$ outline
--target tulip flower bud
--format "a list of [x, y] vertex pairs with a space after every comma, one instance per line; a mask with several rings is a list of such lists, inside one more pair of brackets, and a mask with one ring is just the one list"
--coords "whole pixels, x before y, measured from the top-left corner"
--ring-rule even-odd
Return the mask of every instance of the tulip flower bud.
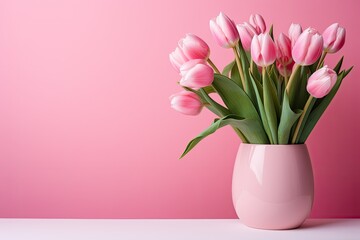
[[196, 115], [200, 113], [202, 109], [203, 105], [200, 99], [195, 93], [187, 91], [183, 91], [170, 96], [171, 107], [175, 110], [181, 113], [188, 115]]
[[242, 24], [239, 24], [236, 26], [239, 33], [240, 38], [243, 48], [247, 51], [249, 51], [251, 46], [251, 42], [254, 35], [257, 35], [256, 30], [251, 25], [246, 22]]
[[225, 48], [231, 48], [235, 47], [239, 40], [239, 34], [236, 28], [236, 26], [234, 22], [227, 16], [223, 13], [222, 12], [214, 19], [210, 20], [210, 28], [211, 32], [217, 43], [221, 46]]
[[180, 69], [180, 74], [182, 78], [180, 81], [180, 85], [185, 86], [191, 88], [198, 89], [212, 84], [214, 77], [214, 73], [212, 68], [208, 65], [207, 65], [205, 61], [200, 59], [194, 59], [196, 60], [191, 60], [183, 64]]
[[298, 24], [292, 23], [290, 26], [289, 31], [288, 29], [288, 34], [291, 41], [291, 46], [293, 47], [295, 43], [301, 34], [302, 32], [302, 28], [300, 24]]
[[275, 44], [269, 34], [264, 34], [260, 33], [262, 34], [256, 35], [254, 36], [252, 40], [251, 47], [251, 56], [253, 60], [258, 66], [265, 67], [271, 65], [276, 59], [276, 48]]
[[200, 59], [207, 60], [210, 54], [210, 50], [209, 47], [206, 42], [197, 36], [193, 34], [186, 34], [185, 38], [181, 39], [178, 44], [180, 48], [184, 54], [188, 59]]
[[327, 66], [324, 66], [312, 74], [308, 80], [307, 86], [307, 90], [309, 94], [316, 98], [321, 98], [327, 95], [331, 90], [335, 84], [337, 80], [337, 75], [335, 71]]
[[276, 63], [276, 66], [280, 74], [284, 77], [289, 77], [291, 75], [294, 64], [294, 62], [290, 62], [292, 63], [286, 65], [282, 65], [278, 60]]
[[321, 55], [323, 48], [323, 39], [321, 35], [314, 29], [313, 28], [309, 28], [303, 31], [299, 37], [295, 43], [295, 44], [292, 50], [292, 56], [295, 62], [300, 65], [305, 66], [310, 65], [316, 62], [317, 60]]
[[185, 55], [182, 50], [178, 47], [176, 47], [176, 48], [173, 52], [169, 54], [169, 58], [172, 65], [177, 72], [180, 72], [180, 68], [183, 64], [189, 60]]
[[262, 16], [259, 14], [252, 14], [249, 19], [249, 23], [251, 24], [256, 31], [257, 34], [264, 33], [265, 33], [266, 29], [266, 25], [264, 20]]
[[291, 41], [285, 34], [281, 33], [277, 39], [276, 41], [277, 51], [277, 58], [278, 62], [285, 66], [293, 62], [291, 52]]
[[343, 46], [345, 42], [345, 38], [346, 32], [344, 28], [340, 27], [338, 23], [333, 23], [335, 24], [330, 25], [323, 33], [322, 35], [324, 40], [324, 51], [328, 52], [329, 53], [334, 53], [340, 50]]

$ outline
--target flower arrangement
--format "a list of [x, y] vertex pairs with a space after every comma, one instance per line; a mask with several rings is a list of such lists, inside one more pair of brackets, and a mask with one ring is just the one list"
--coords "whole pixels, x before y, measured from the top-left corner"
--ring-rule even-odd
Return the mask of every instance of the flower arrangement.
[[[348, 75], [352, 68], [342, 70], [343, 56], [334, 68], [324, 65], [326, 55], [335, 53], [343, 47], [345, 40], [346, 30], [337, 23], [332, 24], [321, 34], [313, 28], [302, 29], [299, 24], [291, 24], [287, 36], [283, 32], [275, 39], [273, 35], [273, 25], [266, 33], [266, 24], [262, 16], [258, 14], [251, 15], [249, 21], [236, 25], [225, 13], [221, 13], [214, 19], [210, 20], [210, 30], [215, 40], [221, 47], [234, 50], [234, 59], [221, 72], [210, 59], [210, 50], [205, 41], [193, 34], [188, 34], [180, 40], [174, 52], [169, 55], [171, 64], [181, 77], [179, 83], [185, 90], [173, 95], [170, 98], [172, 108], [184, 114], [191, 115], [198, 115], [204, 106], [218, 116], [210, 126], [190, 142], [181, 156], [182, 158], [203, 139], [220, 128], [230, 124], [243, 143], [262, 144], [303, 144], [337, 92], [344, 78]], [[217, 93], [221, 98], [224, 104], [217, 103], [209, 94]]]

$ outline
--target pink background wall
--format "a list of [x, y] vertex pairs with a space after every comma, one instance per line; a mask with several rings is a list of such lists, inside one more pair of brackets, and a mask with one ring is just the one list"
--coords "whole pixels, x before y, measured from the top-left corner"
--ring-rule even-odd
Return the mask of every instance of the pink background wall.
[[212, 39], [208, 26], [208, 20], [223, 10], [237, 22], [245, 21], [251, 13], [260, 12], [269, 23], [275, 23], [275, 33], [286, 31], [291, 22], [298, 22], [305, 26], [313, 26], [321, 31], [335, 20], [347, 28], [347, 43], [341, 52], [327, 61], [331, 66], [342, 53], [346, 55], [344, 66], [357, 65], [309, 139], [308, 144], [312, 155], [315, 175], [316, 199], [311, 217], [360, 217], [360, 153], [359, 149], [360, 95], [359, 45], [360, 31], [358, 26], [360, 1], [315, 1], [311, 0], [295, 1], [196, 1], [192, 0], [174, 1], [152, 0], [125, 1], [75, 0], [59, 1], [37, 0], [27, 1], [9, 0], [0, 2], [0, 217], [102, 218], [235, 218], [231, 200], [231, 179], [233, 164], [239, 141], [230, 128], [225, 128], [205, 140], [183, 160], [176, 160], [189, 140], [211, 123], [213, 116], [205, 110], [199, 117], [184, 116], [170, 109], [167, 96], [180, 90], [176, 83], [179, 78], [168, 62], [168, 54], [174, 49], [178, 39], [188, 32], [196, 33], [208, 42], [212, 50], [212, 59], [221, 67], [231, 59], [231, 52], [219, 48]]

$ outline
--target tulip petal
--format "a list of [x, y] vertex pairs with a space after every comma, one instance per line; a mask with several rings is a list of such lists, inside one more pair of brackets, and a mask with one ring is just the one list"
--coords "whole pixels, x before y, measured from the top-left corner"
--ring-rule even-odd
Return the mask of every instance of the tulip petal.
[[221, 28], [218, 25], [214, 20], [210, 20], [210, 29], [213, 36], [214, 37], [216, 42], [221, 46], [225, 48], [230, 48], [228, 40], [225, 35]]
[[253, 27], [246, 23], [242, 24], [239, 24], [236, 26], [240, 37], [243, 48], [247, 51], [249, 51], [251, 47], [251, 43], [252, 39], [255, 34], [255, 29], [254, 31]]
[[278, 38], [276, 42], [277, 52], [277, 58], [279, 62], [283, 65], [287, 65], [291, 63], [292, 62], [291, 49], [291, 41], [285, 34], [281, 33]]
[[216, 17], [216, 22], [222, 30], [229, 44], [233, 46], [232, 47], [236, 44], [239, 39], [239, 35], [235, 24], [228, 16], [221, 12], [217, 18]]
[[308, 84], [307, 87], [308, 92], [313, 96], [317, 98], [321, 98], [328, 94], [331, 89], [331, 85], [330, 78], [324, 78], [324, 79], [316, 81], [316, 82], [314, 81]]
[[302, 32], [302, 28], [300, 24], [292, 23], [289, 28], [288, 32], [289, 38], [291, 41], [291, 45], [292, 47], [296, 44], [295, 43], [301, 34]]
[[253, 26], [256, 31], [257, 34], [265, 33], [266, 29], [266, 25], [264, 20], [262, 16], [259, 14], [251, 14], [249, 18], [249, 23]]
[[311, 37], [310, 35], [304, 32], [299, 36], [292, 50], [292, 56], [295, 62], [301, 65], [304, 63], [304, 60], [306, 56], [308, 47], [310, 45]]
[[175, 110], [181, 113], [188, 115], [196, 115], [200, 113], [202, 109], [203, 105], [200, 99], [195, 93], [184, 91], [181, 92], [176, 94], [173, 94], [170, 98], [171, 107]]
[[189, 60], [184, 54], [180, 48], [178, 46], [173, 52], [169, 54], [169, 58], [171, 63], [175, 70], [180, 71], [180, 67], [186, 62]]
[[337, 23], [335, 23], [331, 25], [322, 33], [324, 39], [325, 39], [324, 43], [324, 47], [326, 48], [333, 44], [335, 41], [337, 37], [337, 29], [339, 28], [339, 24]]
[[197, 36], [193, 34], [187, 34], [185, 38], [181, 39], [179, 42], [179, 46], [182, 50], [185, 56], [189, 59], [207, 59], [210, 53], [209, 45], [205, 44], [207, 43]]
[[262, 45], [261, 54], [263, 57], [264, 62], [264, 66], [268, 66], [272, 64], [276, 59], [276, 52], [275, 45], [272, 39], [269, 34], [265, 34], [263, 38]]
[[206, 64], [203, 60], [192, 60], [185, 64], [181, 67], [181, 75], [182, 77], [180, 81], [180, 85], [195, 89], [198, 89], [207, 86], [211, 85], [212, 81], [213, 81], [214, 73], [211, 67]]
[[335, 84], [337, 80], [337, 76], [336, 72], [332, 69], [326, 66], [323, 67], [312, 74], [308, 80], [307, 86], [307, 90], [313, 97], [317, 98], [321, 98], [328, 94], [331, 90]]
[[317, 34], [315, 34], [312, 38], [309, 46], [308, 47], [307, 54], [305, 58], [305, 61], [306, 65], [310, 65], [316, 62], [319, 58], [321, 55], [323, 48], [323, 39], [321, 35]]
[[257, 65], [261, 66], [261, 48], [259, 40], [257, 36], [254, 36], [251, 43], [251, 56], [253, 60]]
[[338, 23], [334, 23], [324, 30], [323, 34], [324, 44], [324, 50], [329, 53], [334, 53], [340, 50], [343, 46], [345, 42], [345, 36], [346, 32], [344, 28], [340, 27]]
[[343, 46], [345, 42], [345, 38], [346, 32], [344, 28], [339, 28], [337, 32], [337, 37], [333, 44], [332, 48], [328, 51], [331, 53], [334, 53], [341, 49]]

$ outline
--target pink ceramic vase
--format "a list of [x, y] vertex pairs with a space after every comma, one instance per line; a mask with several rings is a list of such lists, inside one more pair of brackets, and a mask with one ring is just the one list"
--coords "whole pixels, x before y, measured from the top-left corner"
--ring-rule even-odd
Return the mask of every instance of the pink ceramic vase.
[[262, 229], [290, 229], [299, 227], [309, 215], [313, 204], [314, 190], [314, 185], [312, 167], [306, 144], [288, 145], [271, 145], [249, 144], [241, 144], [238, 151], [234, 168], [232, 188], [233, 202], [236, 212], [241, 222], [250, 227]]

